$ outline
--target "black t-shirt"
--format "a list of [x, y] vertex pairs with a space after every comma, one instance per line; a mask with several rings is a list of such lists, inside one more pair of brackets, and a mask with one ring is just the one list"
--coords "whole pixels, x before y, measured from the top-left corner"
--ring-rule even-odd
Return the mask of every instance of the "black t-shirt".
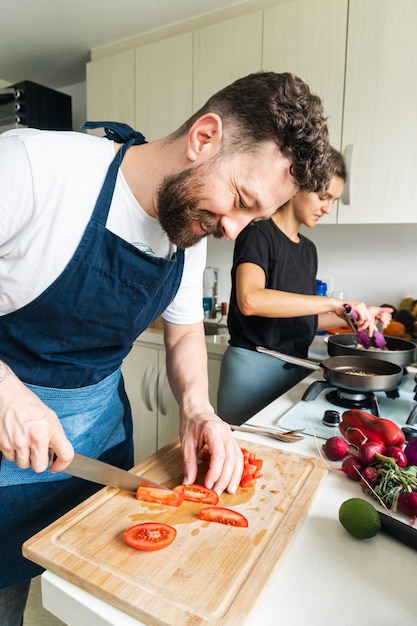
[[309, 239], [300, 234], [300, 243], [293, 242], [278, 228], [272, 219], [250, 223], [238, 236], [235, 243], [232, 271], [232, 287], [228, 319], [231, 346], [240, 347], [255, 350], [258, 345], [288, 354], [305, 358], [317, 328], [317, 315], [288, 318], [270, 318], [242, 315], [237, 305], [236, 294], [236, 267], [247, 262], [256, 264], [264, 270], [266, 279], [266, 288], [308, 295], [316, 295], [317, 252], [315, 246]]

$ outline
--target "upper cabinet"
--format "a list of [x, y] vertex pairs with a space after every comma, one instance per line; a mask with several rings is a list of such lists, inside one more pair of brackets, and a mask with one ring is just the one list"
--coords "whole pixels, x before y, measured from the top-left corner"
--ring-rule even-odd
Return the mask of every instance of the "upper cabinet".
[[349, 173], [349, 179], [343, 196], [330, 215], [322, 219], [321, 223], [357, 224], [388, 223], [409, 223], [417, 221], [414, 193], [414, 174], [417, 170], [417, 119], [414, 108], [417, 97], [417, 4], [416, 0], [295, 0], [290, 0], [265, 10], [263, 57], [263, 68], [296, 73], [308, 83], [313, 91], [322, 97], [325, 110], [329, 118], [329, 127], [332, 144], [346, 155]]
[[136, 128], [144, 134], [147, 140], [152, 140], [160, 138], [169, 134], [178, 128], [192, 113], [192, 79], [193, 57], [193, 34], [189, 32], [141, 46], [136, 49], [135, 92], [135, 112]]
[[299, 75], [322, 98], [329, 125], [331, 143], [344, 153], [348, 161], [349, 177], [343, 198], [322, 223], [359, 224], [416, 222], [413, 173], [417, 171], [417, 116], [414, 111], [417, 94], [417, 0], [282, 0], [274, 5], [265, 4], [265, 9], [203, 26], [161, 39], [110, 56], [94, 59], [87, 67], [87, 108], [89, 119], [113, 119], [135, 125], [150, 140], [164, 136], [175, 130], [215, 92], [239, 77], [258, 70], [289, 71]]
[[417, 223], [417, 214], [415, 192], [415, 183], [417, 168], [417, 117], [416, 113], [417, 91], [417, 0], [349, 0], [349, 33], [347, 51], [345, 98], [342, 141], [344, 147], [351, 146], [350, 181], [350, 207], [340, 203], [338, 215], [338, 223]]
[[193, 107], [194, 111], [198, 110], [213, 94], [238, 78], [260, 70], [262, 66], [262, 10], [257, 12], [231, 19], [201, 28], [194, 31], [194, 46]]
[[[124, 122], [134, 127], [135, 121], [134, 94], [134, 50], [129, 50], [87, 63], [86, 71], [87, 91], [87, 117], [89, 121], [109, 121]], [[101, 129], [89, 132], [102, 136], [104, 131]]]
[[[264, 10], [263, 69], [279, 72], [291, 72], [303, 79], [322, 100], [328, 120], [331, 142], [337, 149], [341, 149], [343, 105], [344, 73], [346, 43], [348, 0], [313, 0], [290, 0]], [[331, 214], [322, 218], [321, 223], [336, 223], [337, 212], [334, 208]]]

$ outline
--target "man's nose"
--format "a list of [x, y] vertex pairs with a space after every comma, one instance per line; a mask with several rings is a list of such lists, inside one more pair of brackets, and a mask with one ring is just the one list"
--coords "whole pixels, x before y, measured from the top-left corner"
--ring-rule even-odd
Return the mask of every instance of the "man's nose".
[[219, 220], [221, 225], [223, 229], [224, 234], [227, 239], [234, 241], [242, 230], [253, 220], [252, 216], [246, 215], [238, 215], [240, 216], [228, 217], [224, 216]]

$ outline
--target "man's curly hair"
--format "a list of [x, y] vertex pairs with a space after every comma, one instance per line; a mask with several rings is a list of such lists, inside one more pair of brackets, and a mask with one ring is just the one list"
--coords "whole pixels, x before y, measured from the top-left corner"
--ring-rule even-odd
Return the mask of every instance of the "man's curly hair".
[[331, 175], [329, 165], [330, 149], [327, 125], [320, 97], [311, 93], [309, 86], [298, 77], [290, 73], [257, 72], [239, 79], [216, 93], [169, 138], [174, 140], [186, 134], [196, 120], [203, 115], [210, 112], [218, 114], [222, 120], [224, 131], [224, 141], [219, 158], [225, 157], [232, 152], [253, 150], [258, 144], [267, 141], [275, 141], [284, 156], [292, 161], [291, 172], [300, 190], [320, 192], [327, 188]]

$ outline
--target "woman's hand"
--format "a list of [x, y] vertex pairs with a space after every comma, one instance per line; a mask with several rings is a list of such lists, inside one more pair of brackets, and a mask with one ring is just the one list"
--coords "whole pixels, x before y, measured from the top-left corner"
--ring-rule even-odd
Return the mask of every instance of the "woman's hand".
[[42, 472], [48, 468], [50, 451], [52, 450], [56, 458], [50, 469], [56, 472], [61, 471], [67, 467], [74, 455], [73, 447], [67, 438], [60, 422], [55, 412], [48, 407], [30, 390], [23, 384], [4, 362], [0, 362], [0, 450], [8, 461], [16, 462], [19, 468], [24, 469], [31, 467], [36, 472]]

